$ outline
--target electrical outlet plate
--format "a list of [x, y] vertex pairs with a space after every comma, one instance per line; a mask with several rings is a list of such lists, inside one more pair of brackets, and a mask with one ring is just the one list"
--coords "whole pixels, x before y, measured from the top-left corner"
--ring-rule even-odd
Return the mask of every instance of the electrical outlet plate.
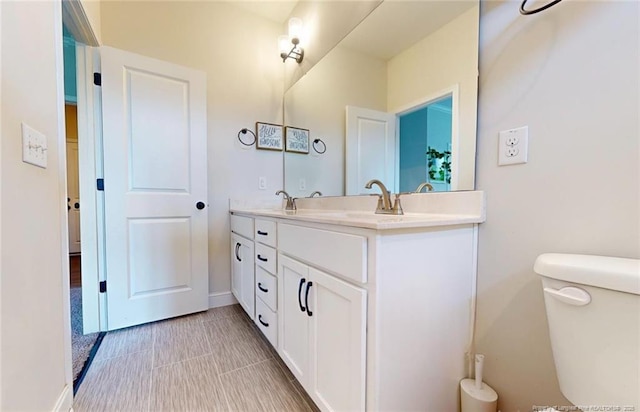
[[304, 178], [300, 178], [299, 181], [299, 190], [304, 191], [302, 190], [306, 190], [306, 179]]
[[267, 185], [266, 178], [267, 177], [262, 176], [260, 177], [259, 178], [259, 190], [265, 190]]
[[499, 150], [498, 165], [509, 165], [527, 163], [528, 157], [528, 126], [502, 131], [499, 134]]
[[43, 168], [47, 168], [47, 140], [45, 135], [37, 131], [24, 123], [22, 123], [22, 148], [23, 162], [28, 163]]

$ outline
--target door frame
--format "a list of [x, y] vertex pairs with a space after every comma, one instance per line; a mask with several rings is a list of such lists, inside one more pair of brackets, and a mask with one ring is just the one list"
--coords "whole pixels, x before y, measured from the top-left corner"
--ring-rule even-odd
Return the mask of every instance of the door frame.
[[106, 296], [99, 293], [99, 282], [105, 280], [104, 231], [104, 193], [97, 190], [96, 183], [98, 178], [102, 178], [102, 135], [100, 91], [93, 83], [93, 73], [99, 71], [99, 54], [96, 48], [77, 43], [76, 50], [77, 99], [78, 121], [78, 156], [79, 186], [80, 198], [84, 200], [80, 217], [82, 292], [83, 309], [83, 326], [85, 334], [107, 330], [106, 315]]
[[[397, 107], [389, 112], [395, 113], [397, 119], [401, 116], [421, 109], [436, 101], [451, 95], [452, 101], [452, 106], [451, 153], [451, 161], [452, 165], [459, 165], [459, 117], [459, 85], [457, 83], [405, 105]], [[450, 191], [458, 190], [459, 182], [459, 171], [457, 167], [451, 169], [451, 176]], [[396, 168], [399, 169], [400, 144], [399, 133], [400, 122], [396, 120]], [[396, 176], [396, 187], [399, 187], [399, 170], [397, 170]]]
[[[76, 41], [76, 73], [78, 121], [78, 165], [80, 198], [83, 198], [83, 212], [80, 216], [82, 285], [83, 313], [83, 325], [85, 334], [106, 330], [106, 298], [100, 297], [99, 282], [104, 275], [103, 266], [99, 264], [100, 256], [104, 249], [101, 250], [100, 234], [101, 230], [96, 185], [97, 165], [98, 161], [97, 142], [101, 135], [100, 101], [98, 92], [93, 85], [93, 72], [99, 70], [99, 58], [93, 46], [100, 46], [80, 0], [66, 0], [62, 2], [62, 11], [60, 21], [60, 33], [62, 33], [62, 24], [66, 25]], [[61, 69], [58, 78], [59, 87], [64, 90], [63, 73]], [[68, 244], [63, 249], [63, 260], [68, 261]], [[69, 269], [67, 264], [64, 282], [69, 283]], [[68, 226], [65, 214], [64, 221], [64, 229], [68, 232]], [[66, 182], [66, 152], [63, 164], [65, 168], [64, 174]], [[62, 36], [60, 36], [60, 44], [55, 47], [62, 49]], [[68, 333], [70, 341], [71, 332], [69, 329]], [[71, 369], [71, 357], [68, 362]]]

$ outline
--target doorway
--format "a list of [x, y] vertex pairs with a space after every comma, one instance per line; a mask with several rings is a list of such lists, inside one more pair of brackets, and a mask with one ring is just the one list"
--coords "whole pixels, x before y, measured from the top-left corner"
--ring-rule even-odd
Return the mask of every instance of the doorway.
[[83, 325], [81, 244], [80, 217], [81, 203], [79, 186], [80, 176], [78, 149], [78, 108], [76, 72], [76, 40], [63, 23], [63, 48], [64, 70], [66, 153], [67, 201], [68, 220], [70, 304], [72, 359], [72, 374], [74, 393], [76, 392], [88, 368], [100, 342], [101, 335], [97, 333], [84, 334]]
[[451, 191], [451, 176], [452, 164], [451, 160], [452, 148], [452, 109], [453, 99], [450, 94], [408, 112], [398, 115], [399, 133], [399, 192], [412, 192], [423, 183], [429, 183], [434, 191]]

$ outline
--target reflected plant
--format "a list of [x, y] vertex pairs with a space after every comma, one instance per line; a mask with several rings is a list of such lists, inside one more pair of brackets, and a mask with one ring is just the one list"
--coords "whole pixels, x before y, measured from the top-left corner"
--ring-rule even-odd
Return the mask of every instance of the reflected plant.
[[432, 181], [437, 181], [450, 183], [451, 179], [451, 151], [445, 151], [441, 152], [429, 146], [426, 153], [428, 162], [428, 169], [429, 179]]

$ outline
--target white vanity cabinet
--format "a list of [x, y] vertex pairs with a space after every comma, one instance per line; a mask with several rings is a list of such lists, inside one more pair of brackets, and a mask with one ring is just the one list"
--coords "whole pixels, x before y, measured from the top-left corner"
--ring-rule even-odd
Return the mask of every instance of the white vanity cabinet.
[[[346, 211], [339, 209], [291, 213], [263, 210], [255, 213], [256, 218], [268, 217], [277, 224], [275, 244], [277, 302], [262, 297], [259, 302], [270, 315], [277, 315], [277, 352], [321, 411], [394, 411], [398, 410], [449, 411], [459, 410], [458, 382], [467, 376], [467, 371], [475, 279], [477, 239], [477, 223], [484, 221], [484, 198], [481, 192], [423, 197], [432, 205], [440, 198], [443, 206], [434, 205], [432, 214], [396, 216], [377, 216], [372, 213]], [[258, 264], [257, 282], [267, 289], [273, 290], [270, 265], [272, 259], [257, 242], [255, 254], [268, 259]], [[442, 210], [453, 208], [452, 195], [459, 199], [457, 213], [443, 214]], [[241, 215], [252, 216], [252, 211], [233, 211]]]
[[254, 224], [254, 219], [248, 217], [232, 215], [231, 220], [231, 289], [233, 294], [250, 318], [253, 319], [255, 311], [255, 295], [254, 291], [255, 277], [254, 252], [253, 230]]
[[278, 353], [322, 411], [364, 410], [371, 411], [411, 410], [444, 411], [458, 410], [458, 382], [466, 376], [466, 354], [468, 350], [474, 273], [476, 225], [467, 224], [419, 228], [376, 230], [282, 219], [278, 222], [279, 340]]
[[279, 300], [282, 304], [279, 313], [280, 322], [279, 353], [283, 360], [321, 410], [346, 411], [365, 410], [366, 358], [366, 291], [281, 254], [279, 254], [279, 278], [281, 286], [279, 290]]
[[256, 312], [254, 322], [273, 346], [276, 348], [278, 343], [278, 320], [277, 311], [278, 307], [277, 298], [277, 280], [276, 276], [277, 266], [277, 255], [276, 251], [277, 237], [276, 222], [271, 220], [255, 219], [255, 249], [256, 279], [254, 284], [256, 299]]

